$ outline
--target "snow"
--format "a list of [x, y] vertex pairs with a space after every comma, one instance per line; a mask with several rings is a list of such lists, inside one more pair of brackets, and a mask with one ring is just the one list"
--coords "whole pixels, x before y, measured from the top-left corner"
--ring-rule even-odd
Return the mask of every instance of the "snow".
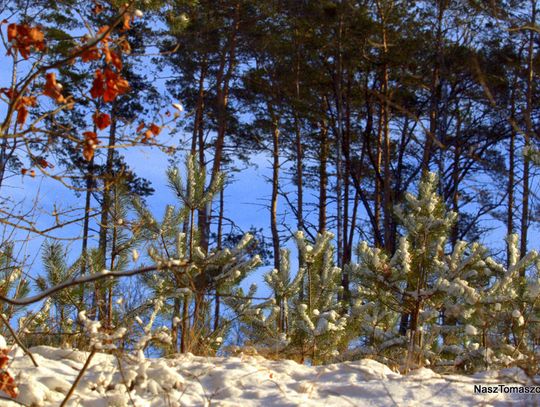
[[[231, 357], [202, 357], [189, 354], [178, 355], [173, 358], [118, 358], [112, 354], [96, 353], [70, 401], [68, 406], [106, 407], [149, 406], [269, 406], [388, 406], [401, 405], [405, 406], [430, 405], [437, 407], [480, 404], [492, 406], [527, 405], [540, 399], [528, 399], [528, 404], [516, 394], [474, 394], [474, 385], [529, 383], [529, 378], [518, 368], [482, 372], [473, 376], [440, 375], [427, 368], [415, 370], [406, 375], [399, 374], [382, 364], [369, 359], [319, 366], [302, 365], [290, 360], [269, 360], [257, 355], [242, 355]], [[12, 348], [10, 370], [19, 386], [20, 394], [17, 400], [28, 406], [58, 406], [67, 393], [88, 356], [87, 352], [40, 346], [31, 349], [39, 366], [35, 368], [28, 357], [17, 347]], [[0, 406], [15, 407], [19, 404], [1, 400]]]
[[477, 332], [477, 328], [472, 325], [468, 324], [465, 328], [465, 331], [467, 335], [472, 336], [477, 335], [478, 331]]

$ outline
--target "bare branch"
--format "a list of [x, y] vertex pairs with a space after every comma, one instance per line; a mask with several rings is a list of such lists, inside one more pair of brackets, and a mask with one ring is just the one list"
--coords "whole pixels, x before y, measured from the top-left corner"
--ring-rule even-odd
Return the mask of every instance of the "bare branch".
[[[38, 302], [46, 298], [59, 291], [73, 286], [106, 278], [113, 278], [118, 277], [131, 276], [159, 270], [161, 267], [155, 265], [128, 271], [108, 271], [86, 275], [67, 281], [43, 291], [40, 293], [33, 296], [19, 299], [10, 298], [0, 295], [0, 301], [19, 306], [27, 305]], [[174, 267], [184, 267], [188, 264], [185, 262], [181, 262], [183, 263]]]
[[96, 349], [92, 349], [92, 350], [87, 359], [84, 365], [80, 371], [74, 382], [72, 386], [66, 395], [64, 399], [60, 405], [60, 407], [64, 407], [74, 392], [76, 388], [76, 387], [82, 378], [89, 366], [91, 361], [96, 353]]

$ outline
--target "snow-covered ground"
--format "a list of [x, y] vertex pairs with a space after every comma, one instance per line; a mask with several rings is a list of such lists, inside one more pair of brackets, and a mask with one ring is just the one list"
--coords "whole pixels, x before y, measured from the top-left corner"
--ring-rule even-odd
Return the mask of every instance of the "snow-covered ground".
[[[349, 406], [473, 406], [540, 405], [540, 395], [526, 397], [518, 394], [474, 394], [474, 385], [489, 385], [525, 383], [529, 380], [520, 369], [511, 369], [483, 373], [472, 376], [441, 376], [427, 369], [421, 369], [406, 375], [397, 374], [378, 362], [366, 359], [359, 361], [313, 367], [298, 364], [292, 361], [271, 361], [258, 356], [244, 356], [221, 358], [197, 357], [189, 354], [171, 358], [146, 359], [142, 362], [119, 361], [114, 355], [96, 354], [68, 404], [70, 406], [142, 406]], [[59, 406], [86, 361], [88, 353], [41, 346], [31, 348], [39, 367], [34, 367], [29, 358], [16, 348], [11, 353], [10, 370], [18, 384], [20, 393], [17, 400], [27, 406]], [[0, 399], [0, 406], [19, 406], [19, 404]]]

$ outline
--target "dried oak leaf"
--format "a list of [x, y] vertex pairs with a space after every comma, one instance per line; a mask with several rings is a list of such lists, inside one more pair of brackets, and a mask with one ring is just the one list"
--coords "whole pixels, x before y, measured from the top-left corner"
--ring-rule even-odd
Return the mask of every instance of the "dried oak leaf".
[[101, 56], [101, 51], [96, 47], [98, 46], [91, 46], [93, 47], [84, 48], [83, 52], [81, 54], [81, 58], [83, 62], [86, 62], [98, 60]]
[[54, 168], [54, 165], [44, 159], [45, 158], [40, 157], [36, 159], [36, 163], [42, 168]]
[[109, 114], [99, 112], [95, 112], [93, 115], [93, 119], [94, 123], [99, 130], [102, 130], [108, 127], [111, 123], [111, 118]]
[[131, 18], [132, 18], [130, 14], [126, 12], [125, 12], [122, 17], [123, 21], [122, 30], [128, 30], [132, 27], [130, 27]]
[[159, 135], [161, 131], [161, 127], [157, 125], [154, 123], [152, 123], [149, 128], [149, 129], [152, 133], [155, 136]]
[[26, 121], [29, 113], [28, 111], [28, 107], [36, 106], [37, 102], [35, 96], [25, 96], [20, 98], [17, 102], [14, 107], [17, 112], [17, 116], [16, 121], [19, 126], [23, 126]]
[[94, 156], [94, 153], [97, 146], [100, 143], [95, 132], [87, 131], [83, 133], [84, 138], [83, 147], [83, 156], [87, 161], [91, 161]]
[[124, 94], [128, 92], [130, 88], [128, 81], [126, 80], [118, 73], [107, 67], [105, 70], [106, 88], [103, 98], [104, 102], [110, 102], [114, 100], [118, 95]]
[[64, 103], [67, 101], [61, 93], [62, 85], [57, 82], [55, 73], [46, 73], [46, 82], [43, 94], [50, 97], [60, 104]]
[[105, 57], [105, 62], [108, 64], [112, 64], [119, 72], [122, 68], [122, 61], [119, 55], [115, 52], [109, 49], [108, 45], [106, 43], [103, 47], [103, 53]]
[[153, 134], [151, 130], [146, 130], [144, 134], [143, 142], [147, 142], [151, 140], [153, 138]]
[[0, 369], [6, 369], [9, 359], [9, 355], [8, 357], [9, 350], [4, 348], [5, 349], [0, 349]]
[[100, 69], [96, 69], [94, 76], [93, 85], [90, 91], [91, 96], [96, 99], [104, 95], [105, 89], [105, 79], [103, 73]]
[[2, 391], [8, 395], [13, 398], [16, 398], [18, 395], [18, 389], [14, 379], [10, 374], [9, 372], [5, 371], [1, 371], [0, 374], [0, 391]]
[[90, 91], [92, 97], [95, 98], [103, 97], [103, 102], [112, 102], [117, 96], [128, 92], [130, 88], [128, 82], [118, 73], [107, 67], [103, 72], [100, 68], [96, 70], [93, 85]]
[[43, 32], [37, 27], [32, 27], [27, 24], [19, 24], [13, 23], [8, 25], [8, 41], [12, 44], [12, 48], [19, 53], [24, 59], [28, 59], [32, 50], [43, 51], [45, 48], [45, 42]]

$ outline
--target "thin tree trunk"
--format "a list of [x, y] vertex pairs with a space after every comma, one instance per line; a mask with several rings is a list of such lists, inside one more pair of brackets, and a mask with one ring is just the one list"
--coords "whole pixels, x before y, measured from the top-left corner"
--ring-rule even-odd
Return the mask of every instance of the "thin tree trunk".
[[[516, 81], [514, 81], [514, 85], [512, 88], [511, 98], [510, 129], [509, 162], [508, 188], [507, 186], [508, 197], [507, 220], [507, 234], [508, 236], [514, 233], [514, 215], [515, 197], [514, 193], [515, 183], [515, 144], [516, 140], [515, 119], [516, 114], [515, 97], [515, 91]], [[508, 245], [507, 252], [507, 266], [510, 267], [510, 248]]]
[[[205, 152], [204, 133], [204, 123], [203, 123], [205, 103], [204, 104], [205, 92], [204, 83], [208, 69], [206, 59], [202, 64], [200, 72], [197, 101], [196, 106], [196, 113], [192, 137], [192, 144], [191, 153], [194, 157], [198, 150], [198, 160], [201, 171], [206, 172]], [[206, 245], [207, 216], [208, 217], [207, 208], [199, 208], [197, 212], [198, 216], [198, 228], [203, 238], [203, 247], [207, 246]]]
[[328, 180], [327, 165], [329, 149], [327, 133], [328, 131], [325, 122], [321, 120], [320, 131], [320, 136], [319, 179], [319, 204], [318, 202], [319, 211], [318, 232], [322, 233], [326, 230], [327, 218], [326, 205], [327, 207], [327, 188]]
[[8, 162], [12, 156], [15, 151], [16, 143], [16, 138], [13, 142], [13, 146], [10, 147], [8, 143], [8, 139], [7, 137], [2, 140], [2, 143], [0, 149], [0, 190], [1, 190], [5, 176], [6, 171]]
[[384, 170], [383, 199], [384, 221], [383, 225], [384, 231], [384, 244], [386, 251], [390, 254], [394, 252], [395, 238], [393, 234], [392, 219], [392, 198], [391, 194], [392, 180], [390, 164], [391, 156], [391, 146], [389, 130], [389, 77], [388, 66], [386, 62], [388, 50], [387, 39], [387, 34], [385, 17], [382, 18], [383, 32], [382, 31], [383, 42], [383, 47], [384, 59], [382, 81], [382, 95], [383, 99], [381, 105], [381, 113], [383, 140], [383, 162]]
[[[227, 130], [227, 108], [230, 82], [236, 65], [236, 54], [237, 38], [240, 27], [240, 15], [241, 5], [239, 1], [235, 5], [235, 12], [232, 26], [232, 30], [227, 49], [223, 53], [216, 80], [217, 84], [217, 118], [218, 124], [217, 135], [215, 144], [214, 159], [211, 174], [210, 185], [215, 182], [221, 169], [221, 166], [225, 137]], [[203, 249], [207, 251], [208, 247], [208, 238], [210, 230], [210, 212], [207, 208], [204, 229], [200, 230], [201, 240], [200, 244]]]
[[[350, 262], [352, 253], [349, 243], [349, 226], [350, 222], [349, 213], [350, 186], [351, 168], [351, 140], [352, 136], [351, 131], [351, 124], [352, 82], [351, 71], [347, 70], [347, 91], [345, 101], [345, 127], [343, 143], [344, 173], [343, 187], [344, 193], [343, 226], [343, 257], [342, 264], [344, 265]], [[344, 274], [346, 286], [348, 289], [349, 280], [349, 276]], [[354, 219], [355, 215], [354, 213], [351, 218]]]
[[272, 121], [273, 128], [272, 141], [272, 187], [270, 213], [270, 220], [274, 258], [274, 269], [280, 269], [280, 245], [277, 221], [277, 210], [279, 186], [279, 131], [277, 119], [273, 116]]
[[[103, 192], [103, 198], [101, 208], [101, 213], [98, 248], [101, 258], [102, 268], [105, 268], [107, 253], [107, 236], [109, 228], [109, 216], [112, 202], [110, 189], [113, 182], [114, 149], [116, 141], [116, 136], [117, 118], [115, 112], [115, 105], [112, 106], [112, 119], [110, 128], [106, 164], [103, 180], [104, 181]], [[97, 308], [97, 316], [99, 320], [106, 320], [105, 297], [101, 283], [95, 283], [95, 300]]]
[[[80, 274], [85, 275], [87, 271], [88, 253], [88, 246], [89, 228], [91, 204], [91, 194], [94, 187], [94, 174], [93, 170], [94, 162], [94, 156], [87, 166], [86, 182], [85, 201], [85, 215], [83, 223], [82, 245], [81, 250], [81, 267]], [[79, 307], [82, 311], [84, 305], [85, 289], [86, 285], [82, 283], [81, 289], [81, 293], [79, 301]]]
[[[6, 115], [4, 121], [0, 126], [0, 138], [2, 138], [2, 145], [0, 149], [0, 191], [3, 184], [4, 179], [8, 161], [14, 153], [16, 149], [17, 145], [17, 140], [15, 137], [13, 140], [13, 145], [9, 148], [8, 138], [6, 134], [9, 130], [10, 125], [11, 121], [11, 116], [9, 116], [13, 113], [9, 111], [15, 106], [10, 106]], [[14, 64], [13, 69], [11, 75], [11, 90], [14, 91], [18, 73], [17, 64]], [[17, 123], [15, 122], [13, 126], [13, 133], [15, 134], [17, 130]]]
[[[112, 328], [113, 302], [113, 285], [112, 280], [108, 288], [107, 309], [107, 326], [110, 330]], [[113, 224], [112, 228], [113, 228], [112, 232], [111, 249], [110, 270], [114, 270], [115, 268], [117, 244], [117, 235], [118, 233], [116, 224]], [[118, 198], [117, 194], [118, 192], [116, 186], [115, 187], [115, 200], [119, 199]], [[117, 201], [114, 205], [118, 205]]]
[[[294, 117], [295, 137], [296, 171], [297, 197], [297, 228], [300, 232], [304, 230], [303, 201], [303, 150], [301, 137], [300, 120], [297, 112], [295, 109]], [[295, 82], [296, 102], [299, 103], [300, 99], [300, 73], [299, 58], [297, 54], [297, 58]]]
[[[381, 229], [380, 227], [381, 211], [381, 178], [382, 152], [383, 136], [384, 120], [382, 112], [382, 105], [379, 114], [378, 127], [377, 131], [376, 150], [375, 174], [374, 207], [374, 223], [373, 227], [375, 231], [374, 236], [380, 236]], [[383, 242], [375, 238], [375, 244], [378, 248], [383, 246]]]
[[[526, 128], [525, 135], [525, 147], [529, 149], [533, 127], [532, 122], [533, 96], [534, 64], [534, 50], [535, 30], [529, 30], [528, 56], [526, 102], [525, 119]], [[527, 252], [529, 213], [530, 176], [530, 163], [528, 157], [524, 157], [523, 184], [522, 209], [521, 226], [520, 256], [524, 257]], [[534, 27], [536, 23], [536, 0], [531, 0], [532, 11], [531, 20], [531, 26]], [[525, 277], [525, 270], [521, 270], [521, 277]]]
[[182, 306], [182, 323], [181, 342], [180, 347], [183, 354], [187, 352], [188, 346], [188, 340], [189, 322], [189, 297], [184, 295]]
[[180, 315], [180, 299], [176, 297], [174, 298], [173, 309], [173, 315], [171, 323], [172, 350], [173, 354], [174, 353], [178, 352], [178, 341], [179, 337], [178, 333], [178, 324], [174, 322], [176, 322], [175, 318]]
[[[277, 210], [279, 186], [279, 168], [280, 164], [279, 157], [279, 128], [278, 119], [275, 114], [271, 104], [267, 103], [268, 109], [272, 122], [272, 187], [270, 211], [270, 221], [274, 259], [274, 268], [279, 271], [281, 262], [280, 255], [280, 242], [277, 221]], [[281, 298], [277, 300], [280, 307], [279, 325], [281, 332], [284, 332], [286, 327], [285, 314], [285, 300]]]
[[441, 91], [440, 72], [442, 61], [442, 52], [443, 46], [442, 42], [443, 36], [443, 21], [447, 0], [438, 0], [437, 3], [438, 10], [436, 34], [435, 55], [430, 88], [431, 92], [429, 126], [429, 133], [426, 137], [422, 161], [422, 170], [424, 173], [428, 171], [432, 153], [434, 141], [437, 137], [439, 104], [441, 96]]
[[352, 216], [351, 217], [351, 223], [349, 231], [348, 245], [349, 261], [351, 260], [352, 256], [352, 249], [353, 245], [359, 206], [361, 195], [360, 191], [361, 185], [362, 175], [362, 164], [364, 161], [365, 153], [368, 145], [364, 142], [362, 145], [361, 155], [360, 153], [357, 169], [353, 175], [352, 171], [350, 174], [355, 191]]
[[[459, 196], [460, 170], [461, 148], [460, 142], [461, 136], [461, 115], [458, 107], [456, 128], [456, 132], [452, 173], [452, 210], [457, 214], [459, 214]], [[456, 221], [452, 228], [451, 235], [451, 245], [454, 249], [459, 237], [459, 221]]]
[[[337, 40], [338, 40], [337, 68], [334, 77], [334, 89], [336, 104], [336, 123], [335, 127], [336, 131], [336, 183], [337, 229], [336, 243], [337, 249], [337, 263], [338, 267], [342, 267], [343, 255], [343, 236], [342, 232], [343, 214], [343, 169], [342, 165], [343, 153], [343, 114], [342, 91], [342, 55], [341, 46], [343, 23], [342, 17], [340, 13]], [[344, 289], [347, 291], [348, 287]]]
[[[222, 188], [220, 192], [219, 205], [218, 229], [217, 238], [217, 249], [220, 250], [222, 249], [223, 229], [224, 205], [224, 188]], [[214, 315], [214, 332], [219, 328], [220, 318], [220, 299], [219, 286], [216, 286]]]

